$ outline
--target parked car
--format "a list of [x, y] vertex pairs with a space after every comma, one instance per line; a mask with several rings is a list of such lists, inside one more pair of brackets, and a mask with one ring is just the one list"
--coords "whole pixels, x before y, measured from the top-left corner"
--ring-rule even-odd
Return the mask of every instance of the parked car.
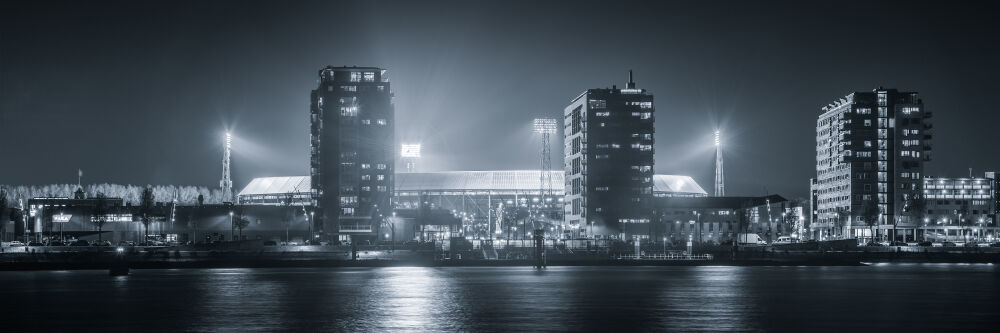
[[25, 243], [18, 241], [13, 241], [9, 243], [10, 248], [11, 247], [21, 247], [26, 246]]
[[109, 247], [113, 245], [108, 241], [97, 241], [92, 244], [92, 246], [93, 246]]
[[72, 246], [90, 246], [90, 244], [88, 241], [84, 240], [76, 240], [69, 245]]
[[979, 247], [979, 243], [977, 242], [967, 242], [962, 246], [967, 247]]
[[277, 242], [275, 241], [264, 241], [263, 244], [265, 246], [277, 246]]
[[883, 244], [876, 242], [868, 242], [865, 246], [875, 247], [884, 246]]
[[132, 241], [120, 241], [118, 245], [121, 246], [135, 246], [135, 243]]
[[907, 243], [899, 241], [894, 241], [890, 243], [890, 246], [909, 246]]
[[791, 236], [780, 236], [775, 242], [775, 244], [789, 244], [798, 243], [799, 241], [798, 239], [790, 237]]
[[943, 247], [955, 247], [957, 246], [956, 243], [948, 241], [944, 242], [942, 242], [941, 245]]
[[1000, 247], [1000, 242], [994, 242], [996, 243], [992, 243], [988, 246], [993, 247]]
[[37, 241], [32, 241], [28, 243], [28, 246], [45, 246], [44, 243]]
[[933, 246], [933, 243], [930, 241], [920, 241], [922, 242], [918, 242], [917, 245], [923, 247], [929, 247]]
[[48, 242], [47, 246], [65, 246], [66, 244], [64, 242], [56, 240], [54, 240]]

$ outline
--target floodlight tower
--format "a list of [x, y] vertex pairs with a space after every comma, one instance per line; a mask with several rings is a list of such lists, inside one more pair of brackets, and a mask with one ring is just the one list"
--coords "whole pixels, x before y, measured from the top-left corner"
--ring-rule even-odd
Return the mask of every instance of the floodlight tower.
[[557, 125], [556, 119], [548, 118], [536, 118], [533, 122], [534, 132], [541, 134], [540, 169], [540, 204], [544, 205], [547, 197], [550, 193], [552, 186], [551, 181], [550, 136], [556, 133]]
[[222, 202], [233, 202], [233, 196], [230, 164], [231, 150], [231, 133], [226, 132], [225, 139], [225, 147], [223, 159], [223, 163], [222, 178], [220, 182], [220, 186], [222, 191]]
[[724, 184], [723, 159], [721, 152], [721, 134], [719, 130], [716, 130], [714, 134], [714, 143], [716, 148], [716, 152], [715, 185], [715, 196], [720, 197], [725, 195]]
[[416, 160], [421, 157], [421, 144], [402, 144], [401, 155], [407, 171], [408, 173], [412, 173], [416, 171]]

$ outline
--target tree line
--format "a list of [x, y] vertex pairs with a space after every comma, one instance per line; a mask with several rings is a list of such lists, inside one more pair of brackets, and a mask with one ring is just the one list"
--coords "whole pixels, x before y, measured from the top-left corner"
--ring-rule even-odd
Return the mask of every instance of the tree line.
[[[169, 202], [176, 197], [178, 204], [185, 205], [197, 205], [199, 195], [204, 196], [204, 204], [222, 204], [222, 190], [217, 188], [212, 189], [202, 186], [149, 185], [153, 196], [162, 202]], [[50, 184], [48, 185], [0, 185], [5, 190], [7, 203], [11, 206], [17, 205], [18, 200], [24, 200], [26, 205], [28, 199], [39, 197], [60, 197], [73, 198], [78, 186], [74, 184]], [[109, 198], [121, 198], [126, 203], [139, 206], [142, 202], [142, 192], [148, 186], [140, 185], [104, 184], [95, 184], [83, 185], [83, 190], [87, 198], [96, 198], [100, 193]]]

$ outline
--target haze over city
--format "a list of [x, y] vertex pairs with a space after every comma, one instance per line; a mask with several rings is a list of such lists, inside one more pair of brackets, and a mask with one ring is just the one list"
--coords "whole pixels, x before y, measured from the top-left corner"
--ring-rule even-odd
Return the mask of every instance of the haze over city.
[[[934, 161], [926, 166], [928, 175], [1000, 166], [1000, 154], [985, 154], [970, 141], [988, 137], [998, 120], [992, 98], [998, 88], [1000, 47], [994, 40], [998, 25], [987, 3], [971, 2], [952, 7], [906, 2], [769, 3], [713, 2], [701, 3], [557, 2], [448, 2], [429, 6], [416, 2], [201, 2], [74, 2], [61, 4], [46, 1], [0, 3], [0, 136], [5, 147], [17, 147], [0, 162], [0, 184], [75, 183], [77, 169], [85, 170], [85, 182], [208, 185], [218, 183], [223, 132], [234, 132], [233, 173], [237, 188], [258, 176], [308, 175], [309, 91], [315, 87], [317, 70], [324, 65], [377, 66], [388, 69], [395, 93], [397, 141], [423, 143], [420, 171], [534, 169], [539, 164], [530, 120], [537, 116], [560, 117], [567, 103], [585, 89], [625, 85], [628, 70], [634, 70], [637, 87], [647, 89], [656, 97], [656, 173], [692, 175], [700, 184], [712, 184], [712, 131], [721, 128], [725, 144], [727, 189], [729, 194], [805, 196], [815, 172], [815, 124], [820, 108], [853, 91], [869, 91], [880, 86], [919, 92], [936, 122]], [[562, 140], [554, 140], [554, 168], [561, 169]]]

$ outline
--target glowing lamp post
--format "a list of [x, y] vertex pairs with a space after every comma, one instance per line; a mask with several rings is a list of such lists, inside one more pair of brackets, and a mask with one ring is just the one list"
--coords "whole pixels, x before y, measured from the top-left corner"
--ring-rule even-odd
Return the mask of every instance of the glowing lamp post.
[[415, 172], [415, 168], [416, 160], [421, 157], [421, 144], [402, 144], [401, 155], [403, 159], [406, 166], [406, 170], [410, 173]]
[[715, 187], [715, 196], [720, 197], [725, 195], [724, 185], [724, 181], [723, 160], [721, 153], [721, 133], [718, 129], [714, 133], [714, 143], [716, 150]]
[[551, 164], [550, 137], [557, 132], [558, 123], [556, 119], [550, 118], [535, 118], [533, 121], [533, 131], [541, 135], [539, 184], [539, 191], [540, 197], [539, 203], [534, 205], [536, 210], [536, 215], [543, 216], [539, 210], [544, 206], [553, 187], [551, 176]]

